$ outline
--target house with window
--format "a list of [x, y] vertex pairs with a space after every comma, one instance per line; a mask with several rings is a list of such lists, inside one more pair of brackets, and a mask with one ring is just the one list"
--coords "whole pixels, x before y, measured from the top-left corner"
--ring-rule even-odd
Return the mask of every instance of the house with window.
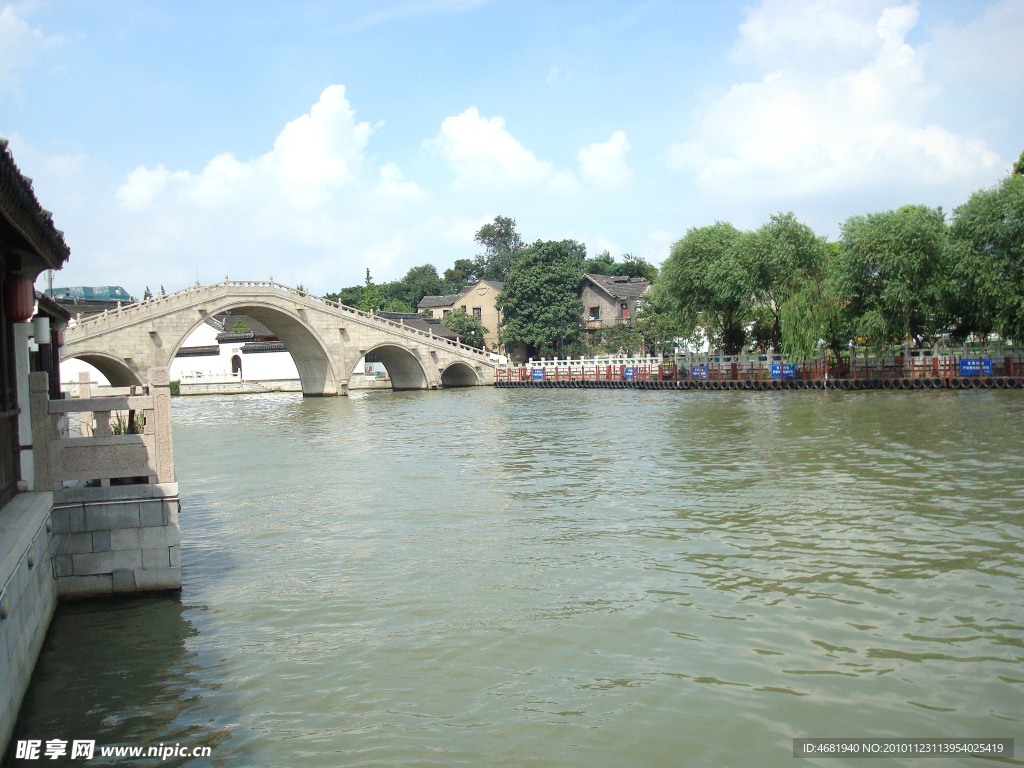
[[487, 330], [484, 339], [486, 349], [492, 351], [498, 348], [498, 331], [501, 320], [501, 316], [496, 306], [497, 296], [501, 293], [503, 285], [500, 281], [488, 280], [480, 280], [476, 284], [466, 287], [458, 293], [440, 296], [425, 296], [419, 303], [417, 308], [421, 313], [438, 320], [442, 319], [453, 311], [461, 309], [481, 322]]
[[626, 276], [612, 276], [593, 274], [585, 274], [580, 285], [580, 294], [583, 305], [583, 314], [581, 320], [581, 327], [590, 334], [597, 334], [601, 329], [621, 324], [632, 326], [637, 312], [642, 307], [645, 300], [644, 296], [650, 287], [650, 282], [644, 278], [634, 278]]

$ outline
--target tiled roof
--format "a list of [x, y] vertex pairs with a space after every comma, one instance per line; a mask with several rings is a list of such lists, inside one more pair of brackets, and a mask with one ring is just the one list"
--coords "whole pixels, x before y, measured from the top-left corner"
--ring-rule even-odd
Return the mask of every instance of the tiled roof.
[[614, 298], [621, 299], [639, 298], [650, 286], [650, 282], [644, 278], [633, 278], [621, 276], [608, 276], [588, 273], [583, 277], [589, 280]]
[[12, 245], [20, 245], [36, 252], [51, 268], [60, 269], [70, 256], [70, 250], [64, 240], [63, 233], [54, 226], [51, 213], [42, 208], [35, 195], [31, 179], [22, 175], [8, 149], [8, 141], [0, 137], [0, 239], [14, 238]]
[[500, 293], [503, 288], [503, 282], [494, 280], [486, 280], [480, 280], [473, 285], [465, 286], [459, 293], [440, 296], [426, 296], [418, 303], [418, 308], [423, 309], [448, 307], [453, 305], [461, 298], [468, 294], [481, 283], [487, 284]]
[[465, 293], [457, 293], [440, 296], [426, 296], [418, 303], [418, 308], [439, 308], [453, 305]]
[[397, 313], [381, 312], [377, 315], [385, 319], [389, 319], [415, 329], [432, 333], [433, 335], [454, 340], [458, 335], [440, 323], [440, 319], [426, 318], [420, 315], [412, 313]]

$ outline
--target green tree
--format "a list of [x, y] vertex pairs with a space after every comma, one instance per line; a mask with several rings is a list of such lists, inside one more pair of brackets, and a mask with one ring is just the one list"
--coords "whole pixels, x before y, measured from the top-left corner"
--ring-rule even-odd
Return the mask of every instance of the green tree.
[[945, 224], [942, 209], [917, 205], [902, 207], [895, 211], [851, 217], [843, 224], [837, 280], [840, 301], [846, 303], [855, 318], [855, 335], [877, 346], [885, 346], [896, 342], [921, 343], [944, 325], [942, 300]]
[[690, 229], [685, 236], [673, 245], [668, 258], [663, 265], [654, 287], [654, 301], [674, 318], [684, 337], [693, 337], [701, 330], [713, 345], [719, 346], [727, 354], [738, 354], [746, 342], [746, 325], [751, 312], [750, 278], [738, 253], [742, 234], [728, 222], [717, 222], [711, 226]]
[[238, 320], [232, 327], [231, 332], [240, 334], [245, 333], [251, 332], [247, 324], [244, 320]]
[[546, 356], [553, 353], [564, 337], [566, 344], [579, 340], [582, 303], [578, 293], [586, 253], [585, 246], [573, 240], [557, 241], [538, 241], [518, 255], [505, 278], [504, 287], [496, 303], [503, 316], [503, 326], [500, 331], [500, 341], [505, 344], [524, 343], [529, 350]]
[[784, 320], [804, 324], [811, 318], [803, 316], [821, 296], [826, 264], [826, 246], [809, 227], [798, 222], [792, 213], [775, 215], [759, 229], [743, 236], [740, 242], [740, 255], [749, 279], [754, 311], [754, 323], [753, 334], [761, 349], [782, 349], [786, 346], [793, 347], [793, 339], [804, 334], [786, 333], [788, 344], [784, 345]]
[[614, 258], [607, 249], [597, 255], [585, 260], [583, 268], [584, 273], [610, 276], [618, 274], [617, 270], [618, 266]]
[[[1005, 338], [1024, 342], [1024, 175], [1019, 171], [1011, 174], [994, 188], [975, 192], [967, 202], [955, 209], [947, 245], [947, 263], [950, 275], [950, 289], [947, 294], [958, 336], [963, 337], [971, 333], [987, 334], [994, 330]], [[1023, 154], [1018, 164], [1024, 164]]]
[[425, 264], [420, 266], [410, 268], [401, 282], [404, 287], [404, 296], [400, 299], [411, 307], [416, 307], [425, 295], [441, 295], [446, 293], [446, 286], [438, 274], [437, 270], [432, 264]]
[[850, 314], [839, 297], [838, 276], [839, 243], [823, 242], [823, 269], [810, 271], [797, 290], [791, 294], [782, 306], [781, 319], [781, 350], [793, 360], [812, 356], [822, 341], [830, 348], [838, 359], [844, 349], [848, 348], [854, 332]]
[[635, 329], [639, 336], [641, 345], [646, 352], [653, 355], [657, 355], [674, 348], [677, 339], [686, 335], [685, 330], [678, 317], [660, 307], [654, 297], [650, 296], [640, 308], [635, 317]]
[[441, 320], [441, 324], [461, 337], [463, 343], [480, 349], [484, 349], [484, 335], [490, 331], [471, 315], [461, 308], [451, 312]]
[[443, 293], [458, 293], [460, 290], [468, 285], [472, 285], [478, 282], [477, 267], [476, 263], [470, 259], [457, 259], [452, 268], [447, 269], [444, 274], [444, 281], [446, 289]]
[[500, 216], [496, 216], [494, 220], [480, 228], [474, 237], [475, 241], [485, 247], [485, 252], [476, 258], [476, 277], [503, 281], [511, 268], [516, 256], [524, 250], [525, 244], [516, 229], [516, 223], [514, 219]]
[[358, 308], [365, 312], [375, 312], [380, 310], [382, 306], [384, 297], [381, 288], [373, 283], [369, 267], [366, 271], [365, 283], [359, 299]]
[[656, 280], [658, 273], [658, 269], [641, 257], [626, 252], [622, 257], [623, 261], [617, 265], [618, 270], [615, 274], [627, 276], [634, 278], [643, 278], [652, 283]]
[[150, 299], [153, 295], [148, 286], [147, 285], [144, 292], [143, 301]]

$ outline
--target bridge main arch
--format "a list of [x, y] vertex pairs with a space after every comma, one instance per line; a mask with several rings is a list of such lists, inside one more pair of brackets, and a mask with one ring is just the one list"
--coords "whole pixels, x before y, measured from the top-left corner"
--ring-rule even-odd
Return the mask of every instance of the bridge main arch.
[[212, 303], [205, 315], [194, 322], [175, 339], [163, 364], [169, 368], [186, 339], [210, 316], [230, 311], [240, 311], [269, 328], [285, 346], [298, 371], [304, 396], [333, 396], [343, 393], [342, 380], [327, 343], [317, 331], [297, 313], [291, 312], [273, 304], [250, 300], [227, 299]]

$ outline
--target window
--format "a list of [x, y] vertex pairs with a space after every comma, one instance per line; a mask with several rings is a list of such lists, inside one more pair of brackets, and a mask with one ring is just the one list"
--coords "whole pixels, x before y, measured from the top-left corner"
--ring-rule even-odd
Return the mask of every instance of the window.
[[625, 303], [621, 304], [622, 318], [625, 319], [629, 319], [629, 312], [628, 305]]
[[451, 312], [451, 310], [446, 309], [444, 310], [443, 311], [443, 317], [447, 317]]
[[482, 321], [482, 308], [478, 307], [474, 307], [472, 311], [474, 319], [478, 321]]
[[600, 306], [591, 306], [589, 309], [589, 320], [594, 321], [600, 320]]

